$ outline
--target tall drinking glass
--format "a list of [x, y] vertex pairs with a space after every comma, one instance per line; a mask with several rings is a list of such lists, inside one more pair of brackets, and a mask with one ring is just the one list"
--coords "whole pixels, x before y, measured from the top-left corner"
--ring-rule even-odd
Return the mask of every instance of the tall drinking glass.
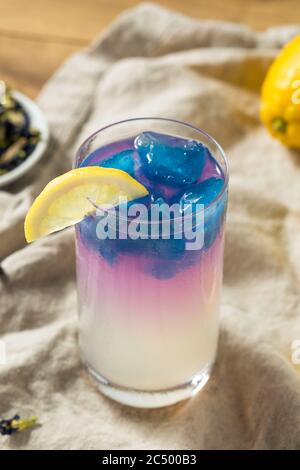
[[[159, 407], [172, 404], [192, 396], [207, 383], [217, 350], [220, 296], [222, 278], [225, 214], [227, 203], [228, 171], [225, 154], [217, 142], [205, 132], [181, 122], [159, 118], [140, 118], [120, 122], [103, 128], [88, 138], [77, 151], [75, 167], [95, 165], [120, 169], [132, 175], [149, 190], [149, 195], [141, 201], [150, 212], [150, 205], [178, 203], [180, 215], [189, 208], [195, 236], [202, 231], [201, 243], [192, 247], [182, 228], [174, 230], [178, 216], [171, 217], [171, 232], [168, 238], [160, 232], [151, 238], [153, 224], [162, 225], [164, 217], [163, 209], [159, 221], [146, 220], [148, 238], [121, 238], [117, 228], [115, 239], [100, 239], [97, 228], [104, 216], [95, 211], [76, 226], [77, 281], [79, 305], [79, 340], [83, 360], [102, 392], [109, 397], [124, 404], [139, 407]], [[201, 203], [202, 224], [197, 225], [198, 207], [195, 202]], [[127, 216], [126, 227], [133, 221]], [[116, 212], [115, 218], [121, 218], [120, 212]]]

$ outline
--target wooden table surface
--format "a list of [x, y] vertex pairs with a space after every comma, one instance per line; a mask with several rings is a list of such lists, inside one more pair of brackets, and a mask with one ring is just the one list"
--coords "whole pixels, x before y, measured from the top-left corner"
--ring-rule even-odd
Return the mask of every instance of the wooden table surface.
[[[113, 19], [125, 9], [141, 3], [135, 0], [0, 0], [0, 79], [6, 80], [13, 86], [33, 97], [35, 97], [44, 83], [67, 56], [85, 46], [101, 32]], [[162, 0], [153, 2], [178, 11], [196, 18], [225, 20], [243, 23], [255, 29], [261, 30], [268, 27], [282, 24], [295, 23], [300, 17], [300, 0]]]

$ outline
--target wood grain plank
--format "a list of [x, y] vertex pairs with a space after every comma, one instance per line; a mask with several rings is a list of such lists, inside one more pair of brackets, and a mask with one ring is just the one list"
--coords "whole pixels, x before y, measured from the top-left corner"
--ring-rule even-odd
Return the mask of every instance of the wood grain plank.
[[[15, 31], [22, 33], [63, 38], [71, 41], [75, 39], [90, 40], [106, 27], [113, 19], [125, 9], [141, 3], [137, 0], [29, 0], [0, 0], [0, 31]], [[152, 2], [178, 11], [196, 18], [212, 18], [237, 22], [243, 22], [253, 28], [262, 29], [272, 25], [277, 25], [299, 21], [300, 15], [300, 0], [252, 0], [248, 1], [236, 0], [192, 0], [185, 1], [179, 0], [156, 0]]]
[[59, 44], [51, 42], [42, 42], [25, 39], [6, 37], [0, 36], [0, 78], [5, 80], [13, 87], [18, 89], [31, 97], [35, 97], [44, 83], [64, 60], [68, 56], [78, 50], [78, 45], [63, 44]]
[[[132, 0], [26, 0], [0, 0], [0, 77], [30, 96], [35, 97], [42, 86], [56, 69], [69, 55], [90, 42], [94, 38], [119, 14], [125, 9], [137, 5], [140, 1]], [[161, 0], [153, 2], [178, 11], [196, 18], [211, 18], [244, 23], [256, 29], [262, 29], [270, 26], [294, 22], [300, 17], [299, 13], [300, 7], [299, 0], [253, 0], [249, 1], [233, 0], [197, 0]]]

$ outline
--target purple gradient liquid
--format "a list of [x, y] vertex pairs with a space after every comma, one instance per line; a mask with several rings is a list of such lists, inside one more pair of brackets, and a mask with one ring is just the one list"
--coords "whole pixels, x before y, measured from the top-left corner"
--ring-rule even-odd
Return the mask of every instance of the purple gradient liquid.
[[[169, 203], [185, 200], [194, 202], [198, 198], [207, 206], [204, 217], [204, 245], [200, 250], [187, 251], [184, 240], [99, 240], [96, 235], [97, 216], [90, 216], [76, 226], [76, 234], [78, 290], [80, 309], [80, 341], [84, 359], [100, 382], [112, 384], [125, 389], [151, 392], [171, 389], [187, 383], [212, 364], [216, 353], [218, 333], [218, 316], [222, 275], [224, 235], [224, 216], [226, 211], [227, 191], [214, 203], [213, 194], [224, 185], [224, 176], [220, 167], [206, 147], [199, 143], [164, 135], [142, 133], [142, 144], [138, 146], [136, 137], [116, 142], [94, 151], [81, 162], [80, 166], [104, 166], [124, 169], [149, 189], [149, 195], [141, 201], [147, 206], [158, 201]], [[202, 182], [212, 182], [208, 189]], [[185, 153], [190, 158], [186, 162]], [[153, 144], [147, 142], [153, 138]], [[206, 193], [198, 194], [203, 189]]]

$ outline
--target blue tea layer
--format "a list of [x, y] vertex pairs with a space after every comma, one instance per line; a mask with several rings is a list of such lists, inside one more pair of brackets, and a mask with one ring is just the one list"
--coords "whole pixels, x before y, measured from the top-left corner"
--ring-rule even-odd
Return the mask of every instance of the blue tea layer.
[[[224, 176], [219, 166], [207, 147], [197, 141], [184, 139], [152, 132], [144, 132], [134, 138], [120, 141], [92, 152], [79, 166], [100, 166], [119, 169], [127, 172], [146, 187], [149, 191], [149, 195], [139, 200], [132, 201], [143, 203], [150, 208], [150, 203], [167, 204], [179, 203], [181, 211], [184, 212], [188, 206], [194, 211], [197, 204], [202, 204], [207, 208], [223, 189], [224, 183]], [[204, 245], [201, 250], [186, 250], [186, 240], [173, 238], [167, 239], [113, 239], [99, 240], [96, 235], [96, 227], [101, 217], [89, 216], [77, 225], [83, 241], [110, 264], [114, 265], [122, 255], [141, 256], [145, 257], [144, 270], [149, 274], [160, 279], [166, 279], [172, 277], [178, 272], [191, 266], [197, 262], [202, 250], [208, 250], [212, 245], [221, 229], [228, 195], [224, 193], [223, 197], [215, 204], [204, 212]]]
[[206, 160], [208, 149], [198, 142], [192, 140], [180, 139], [175, 137], [158, 134], [151, 132], [146, 132], [139, 135], [135, 140], [134, 145], [140, 157], [142, 171], [152, 183], [159, 183], [180, 188], [187, 187], [196, 182], [201, 176]]

